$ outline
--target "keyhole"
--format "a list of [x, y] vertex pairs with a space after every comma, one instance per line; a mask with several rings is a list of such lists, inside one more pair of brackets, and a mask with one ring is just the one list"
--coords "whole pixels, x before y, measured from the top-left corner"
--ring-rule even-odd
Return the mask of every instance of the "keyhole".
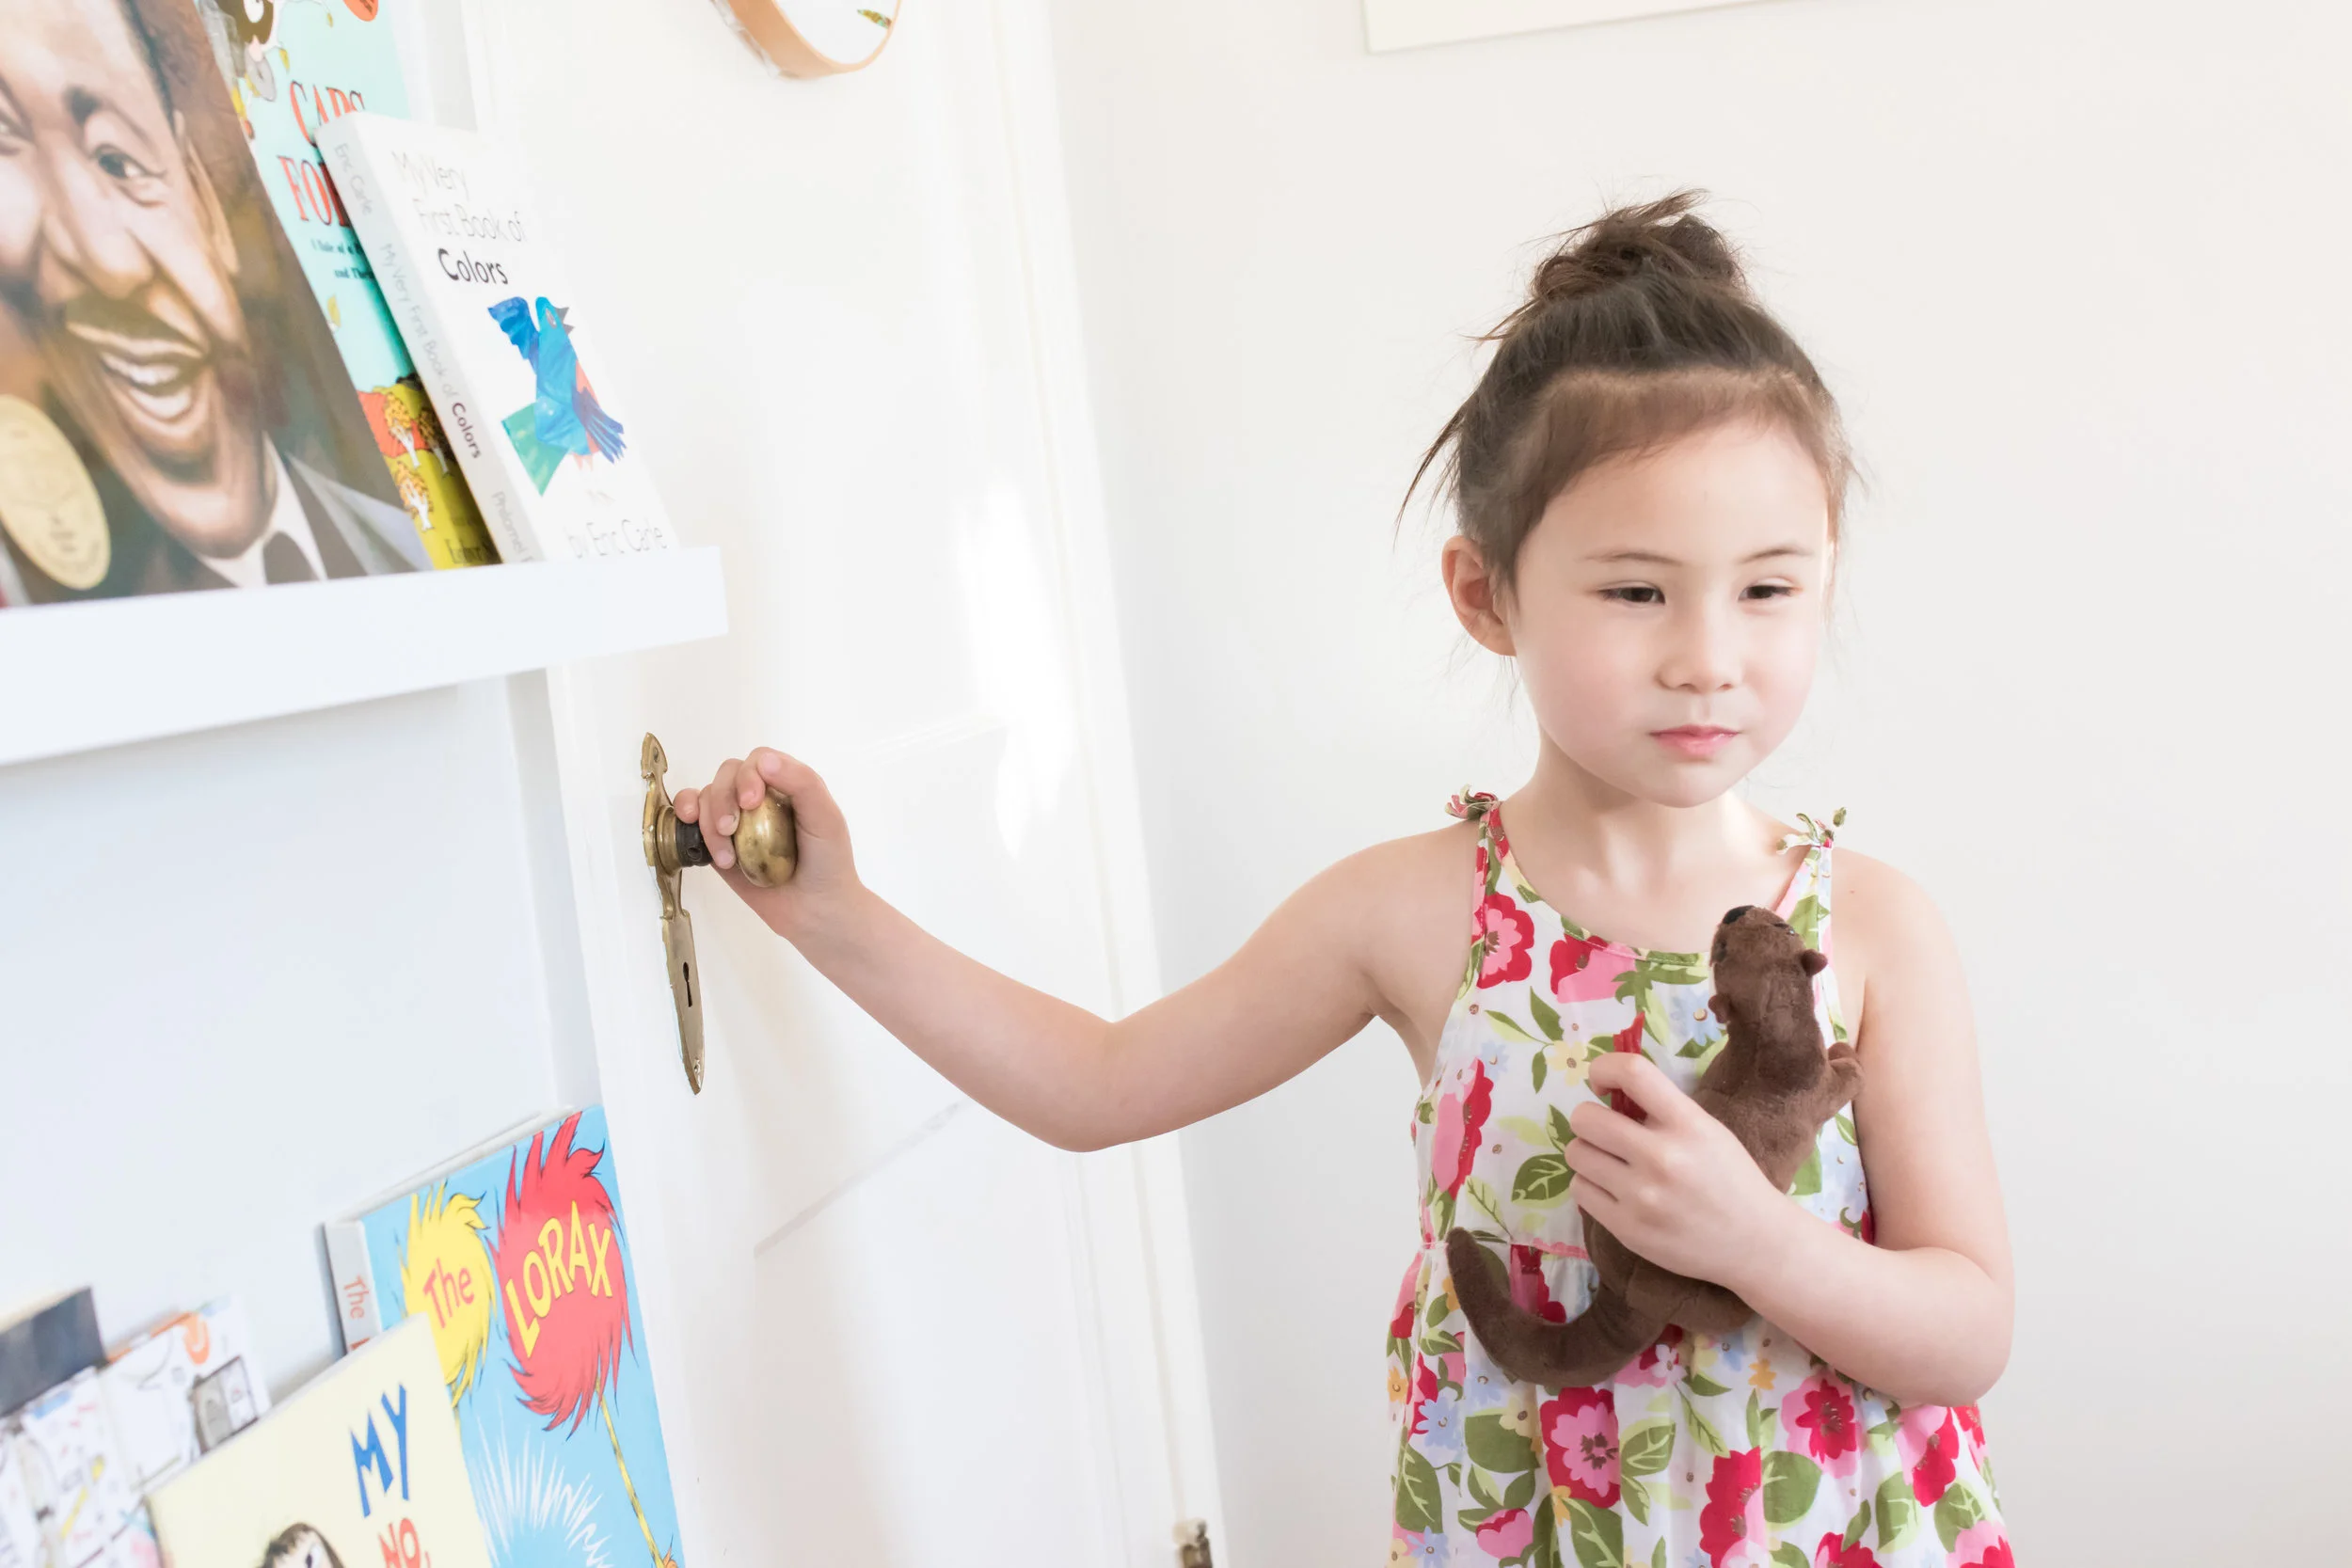
[[681, 962], [681, 974], [686, 995], [686, 1005], [691, 1010], [695, 1005], [692, 987], [691, 962]]

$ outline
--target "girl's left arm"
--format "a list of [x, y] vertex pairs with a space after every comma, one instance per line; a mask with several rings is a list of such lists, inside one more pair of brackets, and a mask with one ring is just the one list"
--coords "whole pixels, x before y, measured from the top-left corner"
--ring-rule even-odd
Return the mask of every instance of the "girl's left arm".
[[1915, 883], [1882, 863], [1841, 850], [1836, 921], [1840, 979], [1859, 982], [1856, 1045], [1864, 1084], [1854, 1105], [1875, 1227], [1875, 1244], [1866, 1243], [1774, 1192], [1738, 1141], [1640, 1055], [1611, 1055], [1593, 1063], [1589, 1081], [1596, 1093], [1623, 1087], [1649, 1115], [1644, 1125], [1596, 1103], [1571, 1114], [1575, 1198], [1637, 1253], [1682, 1273], [1721, 1282], [1841, 1372], [1903, 1403], [1971, 1404], [1994, 1384], [2008, 1359], [2013, 1317], [2010, 1254], [1983, 1108], [1971, 1012], [1957, 951], [1943, 919]]

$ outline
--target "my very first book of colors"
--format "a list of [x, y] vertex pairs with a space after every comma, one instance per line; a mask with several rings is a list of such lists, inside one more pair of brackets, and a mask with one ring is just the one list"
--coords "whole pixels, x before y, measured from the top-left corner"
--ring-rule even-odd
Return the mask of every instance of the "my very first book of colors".
[[678, 1528], [605, 1114], [596, 1106], [522, 1132], [326, 1229], [345, 1344], [354, 1350], [405, 1320], [429, 1321], [493, 1565], [504, 1568], [674, 1568], [679, 1558]]
[[642, 454], [635, 406], [612, 382], [598, 312], [580, 304], [532, 198], [521, 165], [506, 146], [477, 135], [357, 111], [322, 125], [316, 139], [387, 303], [414, 357], [503, 561], [623, 556], [673, 548], [674, 538]]

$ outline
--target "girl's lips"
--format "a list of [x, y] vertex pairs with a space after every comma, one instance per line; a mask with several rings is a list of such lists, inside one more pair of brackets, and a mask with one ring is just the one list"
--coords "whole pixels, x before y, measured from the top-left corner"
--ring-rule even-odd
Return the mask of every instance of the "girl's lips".
[[1683, 726], [1653, 733], [1653, 737], [1670, 749], [1691, 758], [1705, 759], [1712, 756], [1740, 733], [1734, 730], [1709, 726]]

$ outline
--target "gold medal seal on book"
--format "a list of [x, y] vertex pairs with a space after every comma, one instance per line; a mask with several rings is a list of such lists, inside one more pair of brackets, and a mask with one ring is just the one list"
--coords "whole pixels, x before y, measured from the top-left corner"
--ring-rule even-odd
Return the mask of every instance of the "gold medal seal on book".
[[88, 471], [64, 433], [38, 406], [13, 396], [0, 395], [0, 526], [32, 564], [62, 587], [72, 590], [93, 589], [104, 578], [111, 562], [111, 540], [99, 494]]

